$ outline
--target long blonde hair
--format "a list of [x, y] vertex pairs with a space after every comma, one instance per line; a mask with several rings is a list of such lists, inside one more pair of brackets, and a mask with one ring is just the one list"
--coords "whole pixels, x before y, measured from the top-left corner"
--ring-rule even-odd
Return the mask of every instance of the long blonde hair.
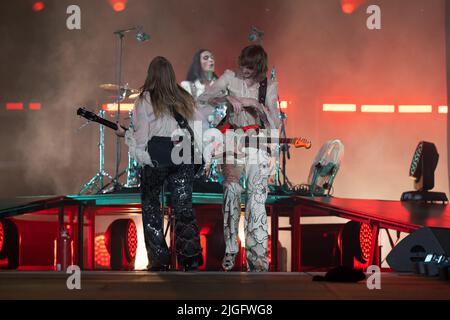
[[153, 108], [157, 118], [164, 114], [171, 114], [172, 112], [170, 106], [173, 106], [176, 111], [188, 119], [192, 119], [196, 109], [196, 105], [192, 96], [179, 85], [177, 84], [174, 70], [170, 62], [165, 57], [158, 56], [153, 59], [150, 64], [148, 70], [147, 77], [144, 84], [141, 88], [141, 92], [140, 97], [143, 98], [146, 91], [148, 91], [150, 95]]

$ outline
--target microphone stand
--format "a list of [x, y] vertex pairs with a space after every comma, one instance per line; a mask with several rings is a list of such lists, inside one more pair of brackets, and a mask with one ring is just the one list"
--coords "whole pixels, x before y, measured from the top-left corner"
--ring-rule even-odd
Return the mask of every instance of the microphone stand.
[[[285, 192], [289, 192], [290, 190], [290, 183], [286, 173], [286, 160], [289, 159], [290, 161], [290, 148], [289, 144], [285, 143], [280, 144], [280, 149], [282, 152], [282, 168], [281, 168], [283, 179], [283, 183], [281, 186], [281, 190]], [[286, 124], [287, 116], [285, 112], [280, 111], [281, 127], [281, 139], [287, 139], [286, 130]]]
[[[278, 150], [282, 152], [282, 159], [281, 172], [283, 179], [283, 183], [281, 183], [280, 178], [279, 172], [280, 168], [279, 161], [279, 154], [277, 150], [277, 154], [275, 179], [275, 181], [279, 186], [277, 189], [283, 192], [290, 192], [291, 188], [291, 184], [287, 176], [286, 171], [286, 160], [290, 158], [290, 147], [288, 143], [279, 143]], [[279, 117], [281, 121], [280, 134], [280, 140], [287, 140], [286, 130], [286, 126], [287, 114], [280, 109]], [[276, 80], [276, 70], [274, 65], [271, 72], [271, 80]], [[282, 107], [281, 106], [279, 96], [277, 98], [278, 106]]]
[[[121, 114], [121, 102], [127, 93], [127, 89], [122, 94], [122, 82], [124, 42], [125, 34], [138, 29], [138, 27], [133, 27], [128, 29], [120, 30], [114, 32], [114, 35], [118, 36], [119, 42], [118, 52], [117, 55], [118, 67], [116, 71], [116, 83], [118, 88], [117, 97], [117, 105], [116, 122], [119, 123]], [[119, 170], [121, 159], [121, 138], [117, 136], [116, 139], [116, 158], [115, 175], [113, 181], [113, 192], [119, 190], [122, 186], [119, 182], [120, 175]], [[121, 96], [124, 94], [124, 97]]]

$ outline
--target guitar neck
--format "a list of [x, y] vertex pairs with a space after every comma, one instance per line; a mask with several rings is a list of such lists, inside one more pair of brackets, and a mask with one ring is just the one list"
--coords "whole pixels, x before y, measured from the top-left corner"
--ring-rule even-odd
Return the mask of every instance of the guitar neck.
[[[84, 108], [79, 108], [77, 111], [77, 115], [81, 116], [90, 121], [98, 123], [114, 130], [118, 130], [118, 125], [115, 123], [107, 120], [99, 116], [92, 112], [87, 110]], [[128, 128], [121, 126], [124, 130], [128, 130]]]
[[276, 138], [274, 139], [268, 138], [268, 142], [271, 143], [289, 144], [293, 144], [295, 143], [295, 139], [291, 138]]
[[95, 121], [101, 124], [114, 130], [116, 130], [118, 129], [118, 125], [115, 123], [100, 117], [98, 117]]
[[[262, 142], [270, 144], [274, 143], [287, 144], [293, 144], [295, 143], [295, 139], [291, 138], [280, 138], [262, 137], [258, 137], [257, 139]], [[250, 137], [246, 136], [245, 141], [246, 145], [248, 145], [250, 141]]]

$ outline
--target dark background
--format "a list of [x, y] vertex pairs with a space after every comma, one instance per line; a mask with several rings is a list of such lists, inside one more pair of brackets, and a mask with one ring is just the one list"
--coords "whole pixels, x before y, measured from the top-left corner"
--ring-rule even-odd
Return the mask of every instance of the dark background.
[[[311, 162], [322, 144], [329, 139], [340, 138], [347, 151], [335, 184], [335, 196], [398, 199], [401, 192], [412, 188], [406, 173], [418, 140], [435, 141], [441, 156], [436, 175], [436, 189], [448, 192], [447, 166], [446, 115], [437, 114], [437, 106], [447, 104], [445, 72], [444, 0], [424, 0], [366, 1], [351, 15], [343, 13], [340, 0], [239, 0], [220, 1], [216, 0], [164, 1], [129, 0], [125, 12], [114, 12], [107, 0], [47, 0], [43, 11], [35, 12], [31, 9], [34, 0], [3, 1], [0, 11], [0, 35], [2, 43], [0, 53], [0, 196], [77, 193], [82, 185], [94, 175], [98, 168], [98, 125], [91, 124], [81, 130], [76, 130], [85, 122], [74, 114], [81, 105], [96, 111], [96, 105], [110, 100], [107, 94], [98, 88], [101, 83], [115, 83], [117, 40], [112, 33], [116, 30], [141, 24], [152, 39], [147, 43], [137, 43], [130, 33], [125, 40], [123, 80], [136, 89], [143, 83], [149, 62], [157, 55], [165, 56], [173, 63], [179, 81], [183, 81], [195, 50], [208, 47], [216, 56], [218, 74], [227, 68], [234, 68], [241, 48], [249, 44], [248, 35], [253, 24], [265, 32], [264, 46], [269, 54], [269, 68], [275, 65], [280, 86], [280, 98], [291, 102], [288, 108], [288, 135], [309, 137], [315, 146], [309, 151], [294, 150], [287, 171], [293, 183], [305, 183]], [[433, 106], [433, 114], [401, 114], [323, 113], [322, 103], [391, 104], [429, 104]], [[80, 5], [82, 30], [69, 31], [66, 27], [67, 7], [73, 4]], [[366, 8], [372, 4], [380, 5], [382, 15], [382, 30], [368, 30]], [[114, 174], [114, 135], [109, 129], [106, 133], [106, 170]], [[25, 110], [6, 110], [6, 102], [24, 102]], [[28, 110], [29, 102], [42, 103], [42, 110]], [[126, 148], [123, 144], [121, 170], [126, 167]]]

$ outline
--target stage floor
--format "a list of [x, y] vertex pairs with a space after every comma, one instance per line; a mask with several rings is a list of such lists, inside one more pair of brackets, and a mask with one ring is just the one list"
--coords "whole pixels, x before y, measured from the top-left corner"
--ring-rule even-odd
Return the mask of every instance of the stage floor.
[[67, 274], [54, 272], [0, 271], [0, 299], [144, 299], [171, 300], [175, 299], [188, 300], [284, 300], [323, 299], [330, 300], [353, 299], [376, 300], [385, 299], [389, 300], [404, 299], [450, 299], [450, 282], [441, 281], [436, 278], [430, 278], [409, 274], [381, 273], [381, 290], [369, 290], [364, 281], [355, 284], [320, 282], [311, 281], [313, 276], [321, 273], [252, 273], [196, 272], [192, 273], [174, 272], [159, 273], [141, 272], [95, 272], [81, 271], [81, 290], [68, 290], [66, 286]]

